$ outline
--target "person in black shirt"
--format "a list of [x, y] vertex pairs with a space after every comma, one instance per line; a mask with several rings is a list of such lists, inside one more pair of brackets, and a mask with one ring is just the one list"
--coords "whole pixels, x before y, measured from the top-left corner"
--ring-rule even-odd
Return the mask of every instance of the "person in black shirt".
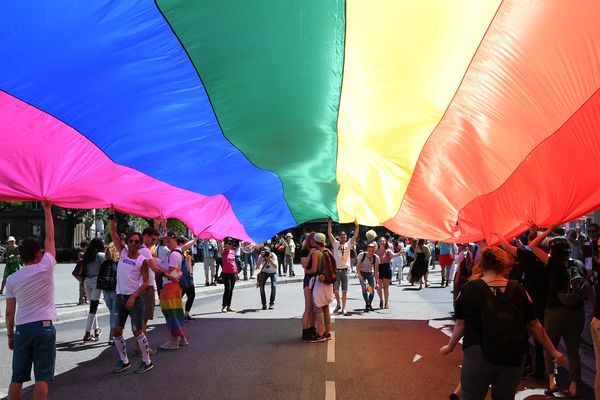
[[[530, 244], [530, 247], [538, 259], [547, 266], [549, 278], [548, 295], [545, 316], [545, 328], [554, 345], [557, 346], [560, 339], [564, 339], [569, 362], [570, 382], [569, 388], [564, 393], [569, 397], [577, 397], [578, 393], [577, 387], [581, 377], [581, 364], [579, 350], [585, 319], [583, 298], [572, 304], [566, 304], [561, 294], [568, 292], [570, 278], [567, 270], [574, 267], [582, 277], [586, 275], [585, 269], [580, 261], [570, 259], [571, 246], [565, 237], [555, 237], [549, 242], [550, 253], [540, 247], [542, 241], [556, 229], [555, 225], [538, 236]], [[546, 371], [548, 375], [548, 382], [547, 393], [557, 392], [556, 377], [556, 372], [550, 355], [546, 353]]]
[[[544, 315], [548, 298], [549, 276], [546, 266], [535, 255], [532, 251], [521, 246], [517, 247], [510, 244], [505, 238], [500, 235], [496, 234], [500, 244], [503, 249], [516, 258], [516, 262], [524, 278], [524, 285], [531, 298], [537, 318], [544, 327]], [[533, 376], [538, 379], [544, 379], [545, 375], [545, 365], [543, 347], [539, 342], [535, 341], [535, 359], [533, 363], [535, 372]], [[549, 251], [548, 244], [549, 240], [547, 239], [540, 243], [540, 247], [546, 251]], [[537, 228], [529, 236], [529, 242], [537, 237]]]
[[536, 317], [529, 295], [518, 283], [512, 281], [510, 294], [508, 294], [509, 281], [502, 275], [507, 271], [511, 261], [509, 255], [498, 247], [487, 247], [482, 250], [478, 268], [482, 271], [481, 277], [475, 276], [463, 286], [455, 303], [456, 324], [448, 344], [440, 349], [442, 356], [451, 353], [459, 341], [463, 337], [463, 360], [461, 374], [462, 400], [481, 400], [485, 398], [491, 384], [493, 399], [513, 399], [523, 368], [523, 362], [527, 348], [527, 338], [514, 351], [514, 361], [509, 365], [502, 365], [490, 361], [483, 356], [483, 342], [491, 339], [485, 336], [483, 322], [484, 305], [488, 296], [484, 290], [490, 290], [494, 296], [509, 296], [508, 299], [527, 323], [534, 337], [560, 362], [564, 362], [564, 357], [554, 346]]

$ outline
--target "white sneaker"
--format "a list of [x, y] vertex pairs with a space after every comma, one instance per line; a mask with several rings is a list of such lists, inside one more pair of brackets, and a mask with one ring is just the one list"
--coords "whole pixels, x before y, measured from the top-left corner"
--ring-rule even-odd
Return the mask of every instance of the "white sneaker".
[[342, 315], [346, 316], [348, 314], [346, 310], [344, 309], [342, 309]]
[[221, 311], [222, 313], [226, 313], [227, 311], [227, 307], [223, 307]]

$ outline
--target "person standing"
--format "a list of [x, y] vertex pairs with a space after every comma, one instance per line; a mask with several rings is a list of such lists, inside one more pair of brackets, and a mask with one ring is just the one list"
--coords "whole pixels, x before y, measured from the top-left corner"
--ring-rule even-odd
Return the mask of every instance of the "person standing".
[[110, 211], [109, 216], [110, 232], [112, 240], [120, 256], [117, 268], [117, 284], [116, 289], [117, 297], [115, 307], [115, 318], [113, 330], [113, 337], [120, 360], [111, 372], [120, 374], [131, 367], [127, 354], [126, 344], [123, 335], [123, 330], [128, 317], [131, 317], [131, 322], [133, 334], [142, 352], [142, 359], [135, 372], [140, 374], [148, 371], [154, 367], [150, 359], [150, 348], [147, 338], [142, 330], [144, 313], [144, 294], [149, 284], [148, 279], [148, 261], [139, 251], [143, 240], [141, 232], [131, 232], [126, 237], [127, 248], [123, 245], [117, 231], [114, 212]]
[[160, 300], [161, 310], [165, 316], [166, 324], [170, 334], [170, 340], [159, 347], [164, 350], [174, 350], [178, 349], [180, 345], [184, 346], [188, 345], [187, 339], [185, 335], [184, 324], [184, 317], [182, 299], [182, 289], [179, 284], [179, 280], [182, 275], [181, 270], [184, 256], [181, 248], [178, 244], [178, 238], [174, 232], [168, 231], [164, 239], [166, 244], [170, 251], [168, 265], [165, 267], [169, 269], [163, 273], [163, 287]]
[[314, 233], [313, 240], [316, 249], [311, 254], [311, 270], [306, 272], [313, 275], [310, 286], [312, 290], [313, 305], [316, 318], [317, 337], [310, 341], [316, 343], [328, 340], [331, 336], [331, 323], [329, 306], [333, 300], [333, 284], [329, 284], [321, 281], [320, 277], [321, 259], [327, 256], [325, 253], [330, 251], [325, 247], [326, 237], [323, 233]]
[[449, 284], [450, 278], [450, 270], [452, 265], [454, 261], [454, 246], [452, 243], [448, 243], [438, 242], [437, 247], [439, 250], [439, 255], [438, 262], [441, 268], [441, 286], [446, 288]]
[[231, 306], [232, 296], [236, 280], [237, 272], [238, 272], [235, 260], [234, 239], [230, 237], [226, 237], [222, 243], [220, 248], [220, 252], [222, 256], [222, 271], [221, 275], [225, 288], [223, 296], [221, 312], [236, 312]]
[[215, 267], [217, 251], [218, 246], [216, 240], [211, 238], [204, 240], [203, 245], [203, 252], [204, 258], [203, 260], [205, 276], [205, 287], [210, 285], [215, 286], [216, 272]]
[[35, 380], [34, 399], [48, 399], [48, 382], [54, 380], [56, 352], [56, 333], [53, 323], [57, 318], [54, 297], [54, 281], [53, 274], [56, 263], [55, 254], [54, 225], [51, 210], [51, 202], [45, 199], [42, 203], [45, 215], [45, 237], [43, 250], [34, 238], [25, 238], [21, 244], [20, 252], [24, 267], [8, 277], [6, 287], [6, 321], [8, 344], [9, 349], [13, 351], [12, 376], [7, 399], [21, 399], [22, 384], [31, 380], [31, 368], [33, 363]]
[[273, 309], [276, 293], [277, 258], [275, 254], [272, 253], [269, 247], [266, 246], [261, 249], [261, 254], [258, 260], [256, 270], [261, 269], [257, 276], [257, 280], [260, 290], [261, 301], [263, 310], [267, 309], [265, 286], [268, 278], [270, 279], [271, 285], [271, 290], [269, 304], [269, 309]]
[[291, 233], [287, 233], [285, 236], [284, 265], [284, 272], [287, 267], [289, 277], [294, 277], [295, 275], [293, 268], [293, 263], [295, 254], [295, 250], [296, 246]]
[[0, 294], [3, 294], [7, 279], [10, 275], [19, 270], [21, 265], [21, 259], [19, 254], [19, 250], [14, 237], [10, 236], [7, 241], [8, 245], [5, 255], [6, 263], [5, 268], [3, 274], [3, 278], [2, 283], [0, 289]]
[[[336, 261], [337, 273], [336, 281], [334, 285], [334, 292], [337, 304], [333, 314], [340, 312], [344, 315], [347, 315], [346, 307], [348, 284], [348, 274], [351, 267], [351, 251], [354, 247], [359, 233], [359, 226], [355, 221], [354, 234], [348, 242], [348, 237], [345, 231], [339, 231], [339, 242], [332, 233], [331, 220], [329, 218], [328, 223], [327, 231], [332, 247], [332, 252]], [[341, 285], [342, 292], [341, 301], [339, 291]]]
[[[79, 288], [79, 294], [78, 305], [88, 304], [88, 300], [86, 295], [85, 292], [84, 285], [84, 281], [83, 279], [79, 281], [78, 280]], [[89, 240], [82, 240], [80, 243], [80, 251], [78, 252], [78, 256], [77, 261], [81, 260], [86, 251], [89, 246]]]

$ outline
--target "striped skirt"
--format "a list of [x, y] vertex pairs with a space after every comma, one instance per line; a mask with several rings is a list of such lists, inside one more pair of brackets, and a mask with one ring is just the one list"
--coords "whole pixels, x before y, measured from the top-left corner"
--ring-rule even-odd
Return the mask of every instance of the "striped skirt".
[[185, 336], [184, 327], [184, 317], [182, 299], [182, 291], [180, 286], [174, 282], [163, 286], [160, 297], [160, 308], [166, 320], [166, 323], [172, 337], [178, 336], [183, 337]]

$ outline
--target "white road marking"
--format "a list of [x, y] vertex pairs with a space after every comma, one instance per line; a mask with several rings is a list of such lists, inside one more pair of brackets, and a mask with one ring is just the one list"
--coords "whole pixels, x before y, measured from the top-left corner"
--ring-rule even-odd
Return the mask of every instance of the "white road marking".
[[327, 362], [334, 363], [335, 361], [335, 332], [331, 331], [333, 332], [330, 332], [331, 336], [331, 340], [328, 341], [327, 354]]
[[326, 381], [326, 387], [325, 400], [336, 400], [335, 383], [334, 381]]
[[416, 354], [413, 359], [413, 363], [414, 363], [418, 361], [422, 358], [422, 356], [418, 354]]

